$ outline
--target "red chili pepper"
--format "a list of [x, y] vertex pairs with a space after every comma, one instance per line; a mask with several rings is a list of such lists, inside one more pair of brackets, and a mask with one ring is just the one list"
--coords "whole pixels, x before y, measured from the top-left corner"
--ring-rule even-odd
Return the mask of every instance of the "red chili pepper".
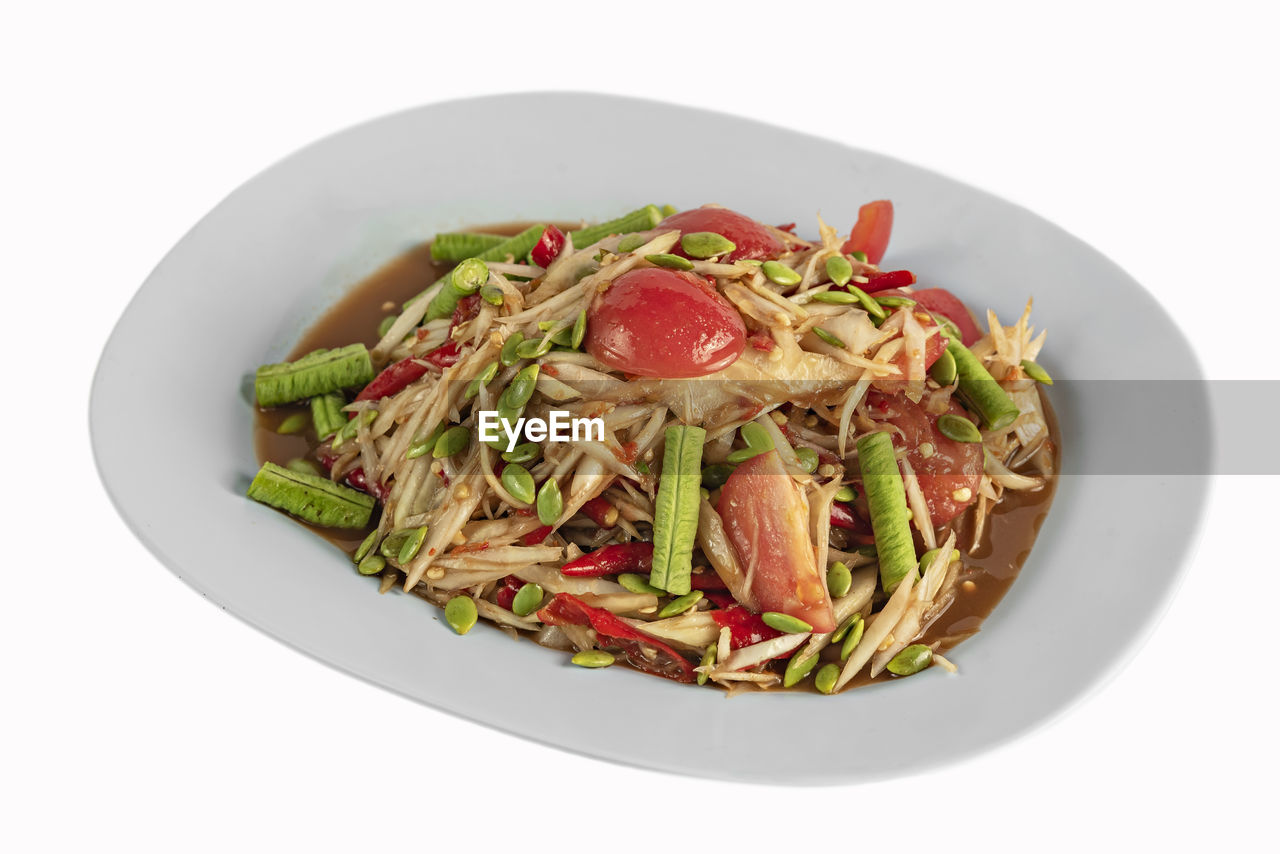
[[866, 293], [873, 293], [897, 287], [907, 286], [916, 284], [917, 278], [914, 273], [908, 270], [896, 270], [883, 272], [869, 272], [867, 276], [869, 282], [859, 287]]
[[532, 546], [541, 544], [553, 531], [553, 526], [541, 526], [523, 535], [522, 540], [522, 544], [526, 546]]
[[691, 589], [695, 590], [712, 591], [725, 591], [729, 588], [716, 572], [694, 572], [690, 577]]
[[693, 665], [664, 643], [634, 628], [607, 610], [590, 606], [570, 594], [560, 593], [538, 612], [538, 618], [547, 625], [573, 625], [590, 626], [597, 633], [597, 642], [602, 648], [618, 650], [632, 666], [643, 671], [684, 682], [693, 682], [696, 677]]
[[778, 230], [786, 232], [793, 234], [796, 227], [796, 223], [792, 222], [784, 225], [775, 226]]
[[457, 342], [450, 341], [427, 353], [421, 359], [442, 370], [455, 364], [460, 360], [461, 348]]
[[377, 400], [394, 395], [425, 375], [429, 368], [419, 360], [412, 358], [406, 358], [387, 367], [356, 396], [355, 401], [370, 400]]
[[473, 294], [459, 299], [451, 319], [450, 331], [460, 325], [472, 319], [478, 315], [480, 308], [480, 298], [478, 294]]
[[[369, 484], [363, 468], [358, 467], [347, 472], [343, 481], [349, 486], [373, 496], [385, 502], [391, 490], [380, 483]], [[327, 471], [331, 471], [338, 457], [329, 451], [328, 446], [322, 446], [316, 450], [316, 458]]]
[[559, 254], [565, 245], [566, 239], [565, 234], [554, 225], [548, 225], [537, 243], [530, 252], [530, 256], [534, 263], [544, 268], [548, 267]]
[[610, 529], [616, 526], [619, 515], [618, 509], [603, 496], [597, 496], [585, 502], [580, 511], [602, 528]]
[[653, 543], [640, 541], [606, 546], [584, 555], [563, 565], [561, 571], [564, 575], [574, 577], [596, 577], [627, 572], [647, 573], [652, 569]]
[[764, 352], [769, 352], [773, 350], [775, 346], [775, 341], [766, 329], [762, 329], [748, 337], [747, 341], [753, 349]]
[[495, 593], [496, 603], [501, 607], [507, 610], [511, 610], [514, 598], [516, 594], [524, 584], [522, 580], [513, 575], [507, 575], [501, 582]]
[[830, 519], [830, 526], [857, 532], [865, 532], [865, 527], [860, 518], [855, 515], [848, 504], [834, 501], [831, 506]]
[[784, 633], [765, 625], [762, 616], [740, 605], [711, 611], [713, 618], [720, 627], [730, 629], [730, 648], [736, 649], [765, 641], [779, 636]]

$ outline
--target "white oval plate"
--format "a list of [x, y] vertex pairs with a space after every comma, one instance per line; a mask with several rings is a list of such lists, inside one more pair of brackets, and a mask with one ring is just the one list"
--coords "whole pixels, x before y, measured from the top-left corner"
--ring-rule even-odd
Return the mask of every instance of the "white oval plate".
[[[435, 230], [520, 219], [605, 219], [648, 202], [688, 208], [711, 200], [775, 223], [795, 221], [812, 232], [815, 213], [845, 229], [867, 199], [892, 198], [897, 212], [890, 261], [1012, 321], [1033, 294], [1036, 324], [1051, 329], [1044, 362], [1053, 374], [1080, 379], [1195, 379], [1201, 376], [1188, 344], [1153, 298], [1101, 254], [1024, 209], [959, 183], [889, 158], [753, 121], [659, 103], [596, 95], [562, 93], [501, 96], [427, 106], [354, 127], [310, 146], [254, 177], [214, 209], [165, 257], [128, 306], [103, 352], [91, 395], [91, 431], [100, 474], [122, 517], [159, 560], [204, 596], [262, 631], [341, 670], [435, 707], [539, 742], [623, 763], [711, 777], [777, 783], [856, 782], [912, 772], [980, 752], [1048, 720], [1112, 672], [1162, 612], [1185, 560], [1204, 504], [1204, 488], [1172, 488], [1166, 476], [1100, 476], [1095, 465], [1122, 437], [1089, 404], [1088, 383], [1058, 384], [1053, 394], [1064, 438], [1065, 469], [1051, 513], [1022, 575], [979, 634], [956, 649], [959, 676], [934, 668], [916, 677], [831, 697], [795, 692], [734, 698], [617, 668], [593, 672], [568, 665], [566, 657], [481, 626], [463, 639], [452, 634], [433, 607], [408, 595], [379, 596], [338, 551], [288, 519], [243, 497], [256, 465], [244, 383], [255, 365], [282, 357], [308, 326], [351, 285]], [[669, 134], [636, 131], [677, 124], [694, 147], [666, 146]], [[1193, 421], [1188, 440], [1208, 448], [1208, 427]], [[602, 128], [632, 128], [603, 136], [590, 132], [594, 115]]]

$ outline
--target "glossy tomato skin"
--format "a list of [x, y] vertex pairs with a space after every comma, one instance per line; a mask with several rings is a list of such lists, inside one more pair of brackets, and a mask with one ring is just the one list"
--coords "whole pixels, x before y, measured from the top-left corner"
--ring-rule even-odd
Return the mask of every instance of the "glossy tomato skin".
[[[735, 250], [720, 259], [726, 262], [747, 259], [765, 260], [775, 258], [785, 252], [785, 246], [775, 232], [763, 224], [749, 217], [726, 208], [712, 207], [701, 207], [674, 214], [665, 219], [658, 225], [658, 229], [680, 229], [682, 234], [697, 232], [714, 232], [726, 237], [736, 245]], [[675, 254], [684, 255], [678, 243], [671, 251]]]
[[702, 278], [686, 272], [654, 267], [629, 271], [618, 277], [603, 293], [597, 296], [589, 310], [585, 346], [588, 353], [611, 368], [635, 375], [669, 378], [701, 377], [722, 369], [735, 362], [745, 348], [746, 330], [740, 314]]
[[947, 290], [940, 288], [917, 289], [909, 296], [916, 300], [919, 305], [952, 321], [960, 330], [963, 342], [967, 346], [971, 346], [983, 337], [971, 312], [965, 304]]
[[761, 610], [780, 612], [805, 620], [818, 632], [834, 631], [835, 624], [824, 575], [819, 573], [813, 548], [808, 535], [809, 521], [807, 509], [795, 485], [784, 468], [779, 452], [772, 450], [745, 461], [735, 469], [722, 488], [718, 510], [723, 520], [726, 535], [735, 548], [744, 569], [752, 577], [751, 592]]
[[[872, 390], [867, 397], [868, 412], [873, 419], [890, 422], [902, 432], [892, 434], [895, 448], [908, 448], [906, 457], [918, 478], [934, 527], [952, 520], [976, 500], [983, 469], [983, 449], [981, 443], [962, 443], [953, 441], [939, 432], [936, 425], [938, 416], [928, 411], [929, 394], [917, 405], [901, 394], [889, 395]], [[952, 398], [945, 412], [970, 417]]]
[[878, 265], [885, 254], [890, 238], [893, 224], [894, 212], [892, 202], [887, 200], [879, 200], [865, 204], [860, 207], [857, 221], [853, 227], [849, 240], [843, 245], [843, 252], [848, 253], [859, 251], [866, 253], [868, 263]]

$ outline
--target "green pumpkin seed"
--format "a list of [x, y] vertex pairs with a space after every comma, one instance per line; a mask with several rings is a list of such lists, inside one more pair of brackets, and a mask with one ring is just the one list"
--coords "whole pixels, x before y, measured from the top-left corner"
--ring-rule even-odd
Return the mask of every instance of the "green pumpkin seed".
[[536, 498], [536, 489], [534, 480], [530, 472], [520, 464], [508, 464], [503, 470], [500, 479], [503, 486], [512, 497], [525, 504], [533, 504]]
[[835, 663], [829, 663], [820, 668], [816, 674], [814, 683], [817, 690], [824, 695], [830, 695], [834, 690], [835, 686], [840, 674], [840, 669]]
[[673, 254], [656, 254], [646, 255], [645, 259], [656, 266], [671, 269], [683, 271], [689, 271], [693, 269], [693, 263], [689, 259], [674, 255]]
[[464, 595], [458, 595], [449, 600], [445, 607], [445, 620], [458, 635], [465, 635], [476, 624], [478, 616], [476, 604], [471, 597]]
[[946, 437], [954, 441], [964, 443], [982, 443], [981, 433], [973, 422], [963, 416], [952, 413], [945, 413], [937, 418], [937, 430]]
[[772, 437], [766, 429], [755, 421], [744, 423], [740, 429], [740, 435], [749, 448], [757, 449], [759, 451], [766, 451], [774, 449], [774, 442]]
[[845, 343], [838, 337], [820, 327], [815, 327], [812, 331], [819, 339], [831, 346], [843, 349], [847, 348]]
[[[706, 649], [700, 662], [700, 666], [708, 668], [715, 664], [717, 657], [717, 643], [711, 643]], [[705, 685], [709, 677], [708, 673], [703, 672], [698, 674], [697, 679], [697, 684], [701, 685]]]
[[903, 649], [892, 658], [885, 667], [888, 671], [899, 676], [906, 676], [915, 674], [926, 668], [932, 663], [933, 653], [929, 646], [922, 644], [913, 644]]
[[439, 437], [432, 452], [433, 458], [440, 459], [450, 457], [464, 450], [470, 442], [470, 430], [462, 425], [457, 425], [448, 429]]
[[310, 461], [302, 458], [295, 458], [288, 461], [285, 467], [291, 471], [299, 473], [319, 476], [323, 473], [318, 466]]
[[517, 351], [525, 339], [523, 333], [516, 331], [511, 334], [506, 340], [501, 348], [499, 360], [503, 366], [512, 366], [521, 359]]
[[784, 672], [783, 687], [790, 688], [797, 684], [809, 675], [819, 662], [819, 656], [816, 652], [805, 657], [802, 650], [791, 657]]
[[840, 643], [846, 636], [854, 624], [856, 620], [860, 619], [859, 614], [855, 614], [847, 619], [832, 633], [830, 640], [832, 644]]
[[517, 444], [512, 450], [502, 452], [501, 457], [504, 461], [510, 463], [525, 464], [533, 461], [537, 459], [540, 453], [541, 448], [537, 443], [529, 442]]
[[726, 459], [728, 463], [735, 465], [739, 464], [760, 454], [768, 452], [769, 449], [759, 448], [746, 448], [733, 451], [727, 455]]
[[818, 292], [812, 294], [812, 301], [836, 305], [851, 305], [859, 302], [858, 297], [846, 291], [840, 290], [831, 290]]
[[712, 491], [722, 487], [734, 470], [734, 466], [728, 464], [721, 463], [709, 465], [702, 470], [702, 487]]
[[813, 474], [817, 469], [820, 461], [816, 451], [806, 446], [802, 446], [795, 449], [795, 454], [803, 470], [807, 473]]
[[678, 212], [678, 209], [668, 203], [660, 207], [660, 213], [664, 218], [672, 216]]
[[408, 529], [399, 530], [391, 532], [381, 543], [379, 547], [379, 551], [382, 556], [388, 559], [396, 558], [402, 546], [412, 532]]
[[310, 416], [306, 413], [299, 412], [290, 415], [280, 422], [276, 430], [277, 433], [283, 435], [290, 435], [300, 433], [306, 429], [310, 422]]
[[657, 619], [664, 619], [676, 616], [683, 613], [693, 607], [703, 598], [704, 594], [702, 590], [695, 590], [675, 598], [660, 610], [656, 614]]
[[585, 309], [582, 309], [579, 313], [572, 328], [570, 339], [570, 347], [575, 350], [580, 348], [584, 340], [586, 331], [587, 317]]
[[502, 288], [498, 285], [486, 284], [480, 288], [479, 292], [481, 299], [487, 303], [496, 307], [504, 306], [505, 296]]
[[527, 366], [517, 373], [501, 396], [501, 402], [504, 407], [517, 408], [525, 406], [531, 398], [535, 390], [541, 366], [535, 364]]
[[387, 315], [380, 321], [376, 331], [376, 334], [379, 339], [383, 338], [390, 330], [395, 321], [398, 319], [396, 315]]
[[1053, 385], [1053, 381], [1051, 377], [1045, 369], [1032, 360], [1022, 360], [1021, 366], [1025, 375], [1035, 381], [1047, 385]]
[[406, 565], [416, 557], [424, 542], [429, 528], [424, 525], [411, 530], [401, 546], [397, 555], [397, 560], [402, 566]]
[[442, 421], [428, 434], [421, 439], [415, 438], [406, 453], [406, 459], [415, 459], [424, 455], [434, 449], [436, 443], [446, 428], [446, 423]]
[[374, 530], [363, 540], [353, 555], [353, 561], [358, 564], [369, 554], [377, 540], [378, 535], [378, 531]]
[[841, 660], [844, 661], [849, 658], [862, 639], [865, 629], [865, 620], [860, 614], [854, 616], [853, 621], [844, 638], [840, 653]]
[[887, 308], [896, 308], [913, 306], [917, 304], [916, 301], [906, 297], [894, 296], [875, 297], [875, 301], [880, 305]]
[[571, 663], [584, 668], [601, 668], [611, 666], [615, 661], [615, 657], [610, 653], [600, 650], [587, 650], [576, 653], [571, 659]]
[[680, 243], [683, 250], [690, 257], [700, 259], [706, 259], [730, 253], [736, 248], [736, 244], [720, 234], [712, 232], [692, 232], [682, 236]]
[[632, 233], [622, 237], [618, 244], [617, 248], [619, 253], [628, 253], [633, 251], [646, 243], [647, 239], [640, 234]]
[[521, 617], [527, 616], [538, 609], [544, 596], [544, 589], [536, 583], [526, 583], [521, 587], [512, 600], [512, 612]]
[[957, 370], [955, 359], [949, 350], [943, 350], [941, 354], [930, 368], [930, 375], [939, 385], [944, 387], [949, 386], [955, 381]]
[[538, 358], [550, 352], [554, 342], [544, 336], [523, 341], [514, 349], [519, 359], [531, 359]]
[[854, 296], [862, 307], [872, 318], [878, 324], [887, 318], [888, 314], [882, 306], [878, 302], [856, 285], [851, 284], [847, 286], [848, 292]]
[[794, 270], [776, 261], [771, 260], [762, 263], [762, 270], [767, 279], [780, 286], [792, 286], [801, 282], [802, 276]]
[[868, 255], [862, 251], [854, 251], [849, 253], [852, 258], [863, 264], [868, 263]]
[[368, 554], [357, 565], [358, 572], [362, 575], [370, 576], [378, 574], [385, 568], [386, 564], [385, 558], [378, 554]]
[[850, 569], [844, 562], [836, 561], [829, 569], [827, 573], [827, 585], [831, 597], [838, 598], [845, 596], [850, 590], [852, 583], [852, 577]]
[[852, 266], [848, 260], [842, 256], [833, 256], [825, 261], [825, 267], [827, 274], [831, 281], [837, 285], [842, 286], [846, 285], [852, 278], [853, 272]]
[[803, 620], [781, 612], [766, 612], [761, 616], [765, 624], [779, 631], [786, 633], [805, 633], [812, 632], [812, 626]]
[[940, 328], [945, 338], [961, 341], [963, 337], [959, 329], [953, 321], [943, 315], [936, 313], [932, 313], [932, 317], [934, 321]]
[[622, 573], [617, 577], [618, 584], [622, 586], [626, 591], [633, 593], [642, 594], [646, 593], [660, 596], [665, 594], [666, 592], [652, 585], [648, 582], [647, 577], [634, 573]]
[[855, 500], [857, 496], [855, 491], [852, 486], [842, 486], [834, 495], [834, 500], [838, 502], [845, 503], [851, 502]]
[[469, 400], [478, 395], [480, 389], [485, 386], [494, 379], [500, 367], [498, 362], [494, 361], [487, 365], [483, 371], [469, 382], [464, 394], [464, 400]]
[[553, 525], [560, 517], [564, 508], [563, 500], [560, 488], [555, 478], [548, 478], [538, 491], [536, 501], [537, 516], [543, 525]]

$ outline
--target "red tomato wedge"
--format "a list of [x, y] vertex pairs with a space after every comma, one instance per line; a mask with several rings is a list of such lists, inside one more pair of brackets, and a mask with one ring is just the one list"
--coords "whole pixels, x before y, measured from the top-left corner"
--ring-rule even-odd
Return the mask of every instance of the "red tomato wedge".
[[[925, 356], [925, 365], [926, 369], [932, 366], [946, 349], [947, 343], [946, 338], [939, 332], [931, 335], [926, 339]], [[917, 305], [913, 310], [913, 315], [927, 333], [938, 325], [929, 312], [921, 309], [922, 305]], [[878, 293], [876, 297], [899, 297], [916, 300], [917, 293], [909, 293], [895, 288]], [[905, 377], [907, 353], [899, 353], [891, 362], [899, 367]], [[890, 379], [889, 382], [896, 382], [896, 379]]]
[[[712, 232], [724, 236], [735, 244], [736, 248], [721, 259], [726, 262], [744, 259], [772, 259], [785, 252], [785, 245], [775, 232], [763, 224], [749, 217], [726, 208], [712, 207], [701, 207], [671, 215], [658, 224], [657, 229], [680, 229], [682, 234], [697, 232]], [[684, 255], [678, 243], [671, 251], [675, 254]]]
[[737, 467], [722, 488], [718, 511], [723, 519], [726, 535], [733, 545], [746, 572], [752, 579], [751, 590], [761, 610], [785, 613], [809, 623], [817, 632], [834, 631], [835, 622], [823, 575], [819, 573], [812, 545], [808, 535], [809, 521], [807, 508], [796, 486], [784, 469], [779, 452], [773, 450], [751, 458]]
[[[901, 394], [888, 395], [872, 390], [867, 397], [868, 410], [872, 418], [890, 422], [902, 432], [892, 434], [895, 448], [909, 448], [906, 458], [917, 476], [934, 527], [953, 519], [976, 500], [983, 469], [983, 449], [981, 443], [962, 443], [951, 440], [937, 430], [937, 416], [927, 411], [928, 396], [917, 405]], [[964, 409], [952, 399], [946, 412], [968, 417]]]
[[844, 245], [842, 251], [846, 254], [858, 251], [865, 253], [869, 263], [878, 265], [887, 248], [892, 230], [894, 214], [892, 202], [887, 200], [880, 200], [865, 204], [860, 207], [857, 221], [853, 227], [849, 240]]
[[909, 296], [927, 310], [941, 315], [952, 321], [960, 330], [963, 342], [967, 346], [971, 346], [983, 336], [978, 327], [973, 315], [965, 304], [947, 290], [941, 288], [917, 289]]
[[740, 314], [704, 279], [690, 273], [655, 267], [629, 271], [618, 277], [593, 303], [589, 311], [585, 344], [587, 352], [609, 367], [634, 375], [668, 378], [685, 378], [703, 376], [721, 370], [736, 361], [745, 348], [746, 330]]

